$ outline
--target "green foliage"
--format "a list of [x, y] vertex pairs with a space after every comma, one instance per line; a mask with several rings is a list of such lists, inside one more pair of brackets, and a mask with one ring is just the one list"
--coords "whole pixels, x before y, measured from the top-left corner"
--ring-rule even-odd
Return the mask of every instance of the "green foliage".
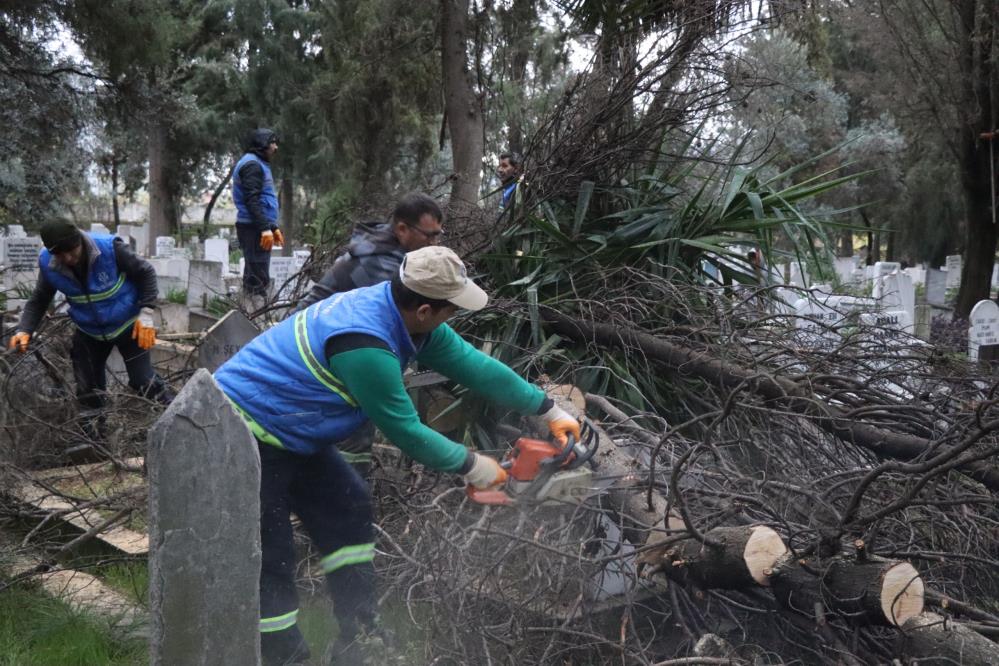
[[215, 316], [222, 317], [234, 308], [234, 304], [228, 297], [215, 295], [208, 302], [206, 308], [207, 311]]
[[33, 589], [27, 588], [11, 588], [0, 594], [0, 666], [91, 666], [98, 664], [105, 666], [134, 666], [147, 662], [147, 647], [143, 641], [124, 641], [112, 635], [108, 626], [102, 621], [75, 611], [65, 604]]
[[141, 607], [145, 607], [148, 603], [149, 583], [148, 568], [145, 562], [123, 562], [104, 567], [97, 573], [107, 584], [128, 597], [132, 602]]
[[168, 290], [166, 300], [171, 303], [177, 304], [186, 305], [188, 293], [186, 289], [173, 288]]

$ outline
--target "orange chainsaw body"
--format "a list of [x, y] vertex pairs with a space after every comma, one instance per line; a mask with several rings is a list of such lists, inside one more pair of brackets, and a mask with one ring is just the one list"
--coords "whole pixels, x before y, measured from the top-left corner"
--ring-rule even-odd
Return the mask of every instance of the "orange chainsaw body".
[[557, 456], [562, 452], [562, 448], [557, 445], [547, 441], [532, 438], [520, 437], [515, 443], [508, 456], [511, 464], [508, 470], [509, 475], [518, 481], [533, 481], [541, 471], [541, 462]]

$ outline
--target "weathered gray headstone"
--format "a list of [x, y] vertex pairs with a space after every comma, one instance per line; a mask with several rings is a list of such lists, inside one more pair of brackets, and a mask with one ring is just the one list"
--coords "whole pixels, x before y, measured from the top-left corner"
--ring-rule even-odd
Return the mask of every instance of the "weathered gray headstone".
[[925, 289], [925, 294], [926, 302], [932, 305], [943, 307], [946, 301], [947, 277], [947, 273], [941, 270], [932, 268], [928, 268], [926, 272]]
[[149, 475], [150, 601], [150, 665], [155, 666], [213, 666], [217, 664], [259, 665], [259, 577], [261, 558], [259, 531], [259, 490], [260, 468], [258, 449], [243, 420], [235, 412], [206, 369], [198, 370], [150, 431], [146, 461]]
[[260, 331], [247, 317], [237, 310], [232, 310], [210, 328], [199, 346], [199, 366], [213, 372], [233, 356], [246, 344], [258, 335]]
[[42, 247], [41, 239], [37, 237], [7, 237], [4, 244], [4, 251], [3, 264], [10, 269], [19, 270], [31, 270], [37, 268], [39, 252]]
[[222, 238], [210, 238], [205, 240], [204, 245], [204, 257], [206, 261], [213, 261], [222, 263], [226, 272], [228, 272], [229, 262], [229, 240]]
[[968, 356], [970, 360], [999, 360], [999, 305], [989, 299], [978, 302], [973, 308], [969, 316], [970, 322]]
[[213, 299], [220, 296], [224, 296], [226, 291], [223, 279], [224, 268], [222, 263], [211, 261], [200, 261], [194, 260], [189, 263], [188, 272], [187, 305], [191, 307], [206, 308]]
[[946, 257], [947, 281], [947, 289], [959, 288], [961, 283], [962, 259], [962, 255], [950, 255]]

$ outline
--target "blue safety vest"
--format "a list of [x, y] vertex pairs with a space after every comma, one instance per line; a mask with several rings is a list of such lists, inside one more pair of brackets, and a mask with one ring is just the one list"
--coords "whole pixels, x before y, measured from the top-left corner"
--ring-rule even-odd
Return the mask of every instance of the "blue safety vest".
[[69, 316], [84, 333], [100, 339], [110, 340], [124, 332], [133, 324], [139, 313], [138, 288], [119, 271], [113, 245], [115, 236], [88, 234], [95, 244], [98, 254], [89, 267], [86, 286], [82, 285], [77, 279], [51, 267], [53, 256], [46, 248], [39, 253], [39, 267], [46, 280], [65, 295], [69, 304]]
[[236, 164], [233, 173], [233, 179], [232, 196], [237, 209], [236, 224], [253, 224], [253, 220], [245, 203], [245, 197], [239, 175], [239, 171], [249, 162], [257, 162], [263, 170], [264, 178], [260, 201], [264, 216], [268, 221], [276, 223], [279, 212], [278, 201], [271, 170], [269, 164], [254, 153], [245, 153]]
[[241, 413], [256, 436], [261, 440], [300, 454], [313, 454], [323, 446], [342, 441], [367, 421], [367, 417], [343, 384], [328, 368], [325, 350], [326, 342], [334, 336], [352, 333], [369, 335], [382, 340], [399, 360], [401, 373], [417, 351], [391, 295], [390, 282], [382, 283], [337, 294], [312, 305], [255, 338], [215, 372], [215, 380]]

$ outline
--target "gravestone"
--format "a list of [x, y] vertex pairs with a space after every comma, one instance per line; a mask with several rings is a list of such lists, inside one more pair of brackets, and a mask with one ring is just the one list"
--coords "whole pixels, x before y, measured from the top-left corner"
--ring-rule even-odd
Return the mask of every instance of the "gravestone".
[[897, 262], [876, 262], [874, 265], [874, 276], [879, 277], [884, 276], [901, 270], [901, 265]]
[[149, 256], [149, 225], [142, 224], [140, 225], [130, 225], [129, 235], [135, 240], [135, 244], [136, 250], [141, 256]]
[[857, 266], [857, 257], [836, 257], [834, 262], [835, 272], [841, 284], [848, 284], [852, 281], [853, 273]]
[[12, 224], [7, 226], [5, 235], [10, 238], [23, 238], [28, 236], [24, 229], [23, 225], [16, 224]]
[[189, 326], [189, 308], [183, 304], [166, 302], [158, 305], [155, 312], [159, 317], [158, 328], [165, 333], [183, 333], [188, 332]]
[[190, 261], [188, 268], [187, 303], [188, 307], [206, 308], [213, 298], [225, 295], [225, 287], [223, 279], [223, 264], [215, 261]]
[[290, 281], [293, 275], [297, 272], [295, 267], [296, 263], [296, 257], [278, 257], [272, 256], [270, 266], [270, 275], [272, 283], [271, 288], [276, 298], [280, 299], [289, 297], [294, 287], [294, 281]]
[[946, 302], [947, 276], [947, 272], [934, 268], [927, 268], [925, 282], [925, 294], [926, 302], [932, 305], [940, 307], [944, 307]]
[[9, 237], [5, 239], [3, 263], [8, 269], [17, 270], [37, 270], [39, 253], [42, 247], [41, 239], [37, 237]]
[[[887, 311], [904, 310], [907, 314], [907, 319], [910, 323], [914, 321], [915, 311], [915, 293], [910, 276], [902, 271], [895, 271], [875, 279], [872, 295], [878, 301], [881, 308]], [[911, 333], [911, 325], [906, 332]]]
[[927, 304], [922, 304], [915, 307], [914, 333], [916, 337], [925, 341], [929, 341], [931, 332], [932, 307]]
[[229, 264], [229, 240], [221, 238], [210, 238], [205, 240], [204, 245], [204, 259], [207, 261], [215, 261], [223, 264], [225, 272], [228, 272]]
[[968, 344], [968, 359], [974, 361], [980, 360], [987, 361], [999, 360], [999, 305], [990, 300], [984, 300], [977, 303], [972, 310], [969, 317], [970, 321]]
[[171, 257], [176, 246], [176, 240], [172, 237], [168, 237], [158, 236], [155, 241], [155, 257]]
[[246, 344], [258, 335], [261, 331], [247, 317], [237, 310], [232, 310], [208, 329], [198, 349], [199, 359], [199, 366], [213, 372], [233, 356]]
[[259, 580], [261, 557], [259, 533], [259, 494], [260, 465], [257, 447], [244, 421], [238, 416], [207, 370], [198, 370], [149, 432], [146, 462], [149, 479], [150, 666], [213, 666], [217, 664], [260, 665]]
[[950, 255], [946, 257], [947, 280], [946, 289], [959, 288], [961, 283], [962, 259], [961, 255]]
[[925, 279], [926, 271], [923, 267], [913, 266], [904, 270], [910, 277], [914, 286], [917, 285], [925, 284]]

